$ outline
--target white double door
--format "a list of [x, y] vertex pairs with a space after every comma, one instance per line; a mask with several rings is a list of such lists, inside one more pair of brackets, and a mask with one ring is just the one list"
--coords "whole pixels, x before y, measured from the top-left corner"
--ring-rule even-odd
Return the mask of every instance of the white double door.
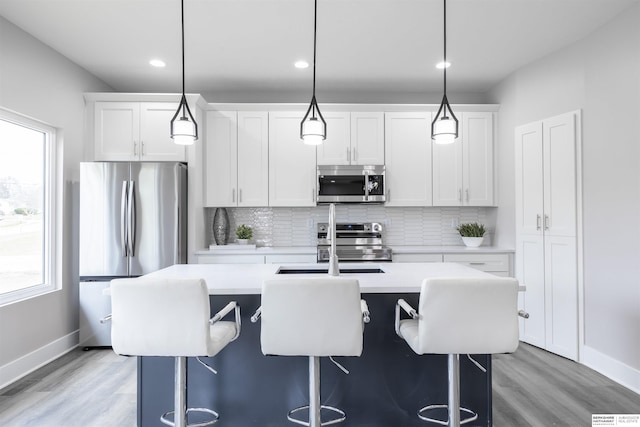
[[522, 322], [522, 340], [552, 352], [574, 360], [578, 359], [578, 312], [577, 183], [577, 113], [570, 113], [515, 128], [516, 148], [516, 276], [526, 287], [526, 291], [521, 297], [521, 305], [531, 316]]

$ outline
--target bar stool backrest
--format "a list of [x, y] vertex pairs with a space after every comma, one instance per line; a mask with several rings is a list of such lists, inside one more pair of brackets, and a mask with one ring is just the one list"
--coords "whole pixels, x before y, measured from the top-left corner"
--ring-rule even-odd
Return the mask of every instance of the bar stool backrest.
[[117, 354], [141, 356], [204, 356], [208, 354], [207, 347], [210, 328], [209, 322], [210, 310], [209, 297], [206, 283], [199, 279], [151, 279], [136, 278], [132, 279], [116, 279], [111, 281], [112, 315], [112, 347]]
[[507, 353], [515, 351], [519, 342], [517, 302], [518, 283], [516, 279], [499, 277], [479, 278], [430, 278], [423, 280], [418, 311], [420, 315], [418, 322], [419, 349], [421, 353], [450, 354], [480, 354]]
[[261, 345], [263, 354], [268, 355], [301, 356], [361, 356], [363, 344], [363, 329], [359, 282], [353, 279], [335, 278], [289, 279], [277, 279], [264, 281], [262, 290]]

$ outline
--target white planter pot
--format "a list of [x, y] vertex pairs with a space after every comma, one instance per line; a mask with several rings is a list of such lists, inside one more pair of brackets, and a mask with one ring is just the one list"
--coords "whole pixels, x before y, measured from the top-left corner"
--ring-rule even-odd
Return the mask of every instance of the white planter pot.
[[465, 246], [470, 247], [478, 247], [482, 244], [484, 237], [465, 237], [461, 236]]
[[237, 242], [239, 244], [241, 244], [246, 245], [249, 241], [249, 239], [239, 239], [238, 237]]

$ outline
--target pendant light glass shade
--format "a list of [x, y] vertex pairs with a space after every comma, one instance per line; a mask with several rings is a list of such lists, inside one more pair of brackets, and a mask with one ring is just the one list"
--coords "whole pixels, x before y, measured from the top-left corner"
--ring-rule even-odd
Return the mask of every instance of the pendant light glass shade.
[[452, 110], [445, 95], [438, 111], [432, 123], [432, 140], [438, 144], [452, 144], [458, 136], [458, 120]]
[[181, 24], [182, 46], [182, 97], [179, 106], [170, 123], [171, 137], [177, 145], [192, 145], [198, 138], [198, 133], [197, 124], [189, 108], [185, 94], [185, 67], [184, 44], [184, 0], [181, 0]]
[[[443, 67], [444, 73], [444, 93], [441, 104], [437, 113], [432, 122], [431, 136], [433, 141], [438, 144], [452, 144], [458, 136], [458, 120], [450, 107], [446, 92], [446, 73], [447, 67]], [[443, 0], [444, 6], [444, 64], [447, 64], [446, 53], [446, 0]]]
[[194, 119], [187, 103], [184, 93], [179, 106], [171, 121], [171, 137], [174, 141], [175, 144], [182, 145], [192, 145], [198, 138], [197, 124]]
[[320, 145], [326, 138], [326, 123], [320, 111], [317, 103], [315, 94], [316, 68], [316, 44], [317, 22], [317, 0], [314, 0], [314, 42], [313, 65], [313, 91], [311, 103], [300, 125], [300, 137], [306, 145]]
[[316, 100], [314, 95], [308, 110], [301, 123], [300, 137], [306, 145], [320, 145], [326, 138], [326, 123], [318, 107]]

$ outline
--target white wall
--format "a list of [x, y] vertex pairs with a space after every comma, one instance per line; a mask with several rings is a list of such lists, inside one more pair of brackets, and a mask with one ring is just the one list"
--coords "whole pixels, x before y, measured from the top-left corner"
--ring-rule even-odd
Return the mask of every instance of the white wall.
[[63, 137], [63, 171], [64, 189], [62, 244], [62, 290], [9, 305], [0, 308], [0, 388], [18, 375], [46, 361], [41, 359], [54, 357], [77, 344], [78, 314], [78, 198], [79, 163], [83, 158], [84, 126], [84, 102], [82, 94], [87, 91], [109, 91], [111, 88], [86, 71], [7, 21], [0, 16], [0, 106], [42, 121], [58, 129], [58, 135]]
[[495, 240], [498, 245], [512, 247], [515, 243], [514, 196], [514, 127], [573, 110], [582, 109], [583, 136], [584, 302], [585, 347], [582, 356], [582, 362], [640, 391], [640, 231], [640, 24], [640, 5], [636, 5], [591, 35], [573, 45], [517, 71], [489, 92], [489, 102], [501, 104], [498, 134], [499, 147], [498, 172], [499, 190]]

